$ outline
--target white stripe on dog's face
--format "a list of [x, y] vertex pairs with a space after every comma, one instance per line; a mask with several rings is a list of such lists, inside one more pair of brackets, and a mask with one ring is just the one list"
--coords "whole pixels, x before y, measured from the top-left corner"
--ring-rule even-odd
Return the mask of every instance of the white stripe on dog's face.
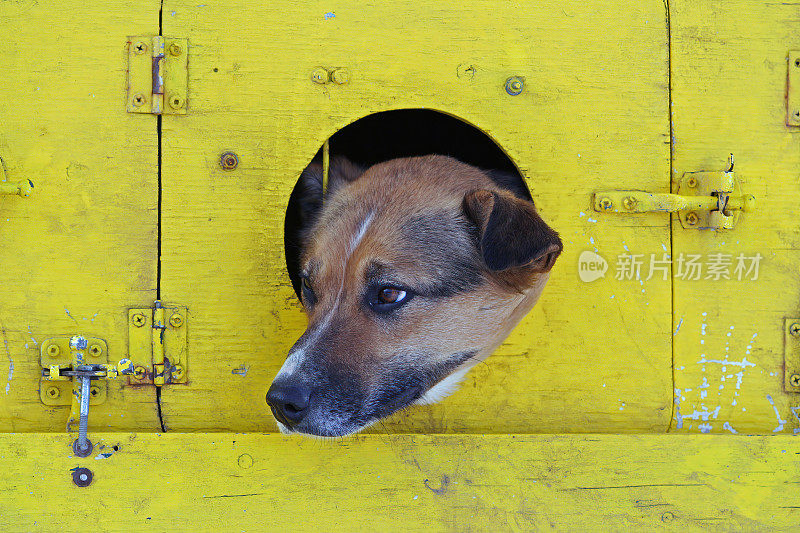
[[332, 318], [338, 309], [345, 284], [344, 274], [347, 270], [347, 265], [354, 252], [362, 241], [373, 220], [375, 214], [374, 211], [370, 211], [362, 222], [349, 242], [347, 252], [342, 265], [342, 274], [340, 286], [332, 307], [321, 320], [318, 326], [308, 335], [301, 346], [296, 346], [290, 353], [276, 377], [286, 377], [293, 376], [299, 369], [307, 355], [306, 351], [306, 347], [313, 346], [322, 334], [326, 331], [330, 324]]

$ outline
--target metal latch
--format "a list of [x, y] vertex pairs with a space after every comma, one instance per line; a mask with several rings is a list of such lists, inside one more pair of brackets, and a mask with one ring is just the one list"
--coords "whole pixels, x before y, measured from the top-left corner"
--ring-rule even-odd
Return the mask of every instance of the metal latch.
[[187, 383], [187, 328], [186, 323], [187, 307], [164, 307], [157, 300], [152, 308], [129, 309], [129, 320], [128, 356], [135, 365], [135, 374], [129, 377], [129, 383], [133, 385], [144, 385], [149, 384], [158, 385]]
[[52, 406], [72, 405], [66, 428], [68, 432], [73, 432], [77, 422], [79, 436], [73, 444], [73, 452], [80, 457], [87, 457], [91, 452], [93, 446], [87, 438], [89, 406], [103, 403], [107, 396], [107, 385], [105, 380], [116, 378], [120, 375], [132, 375], [135, 367], [129, 359], [122, 359], [118, 364], [109, 364], [107, 345], [105, 340], [77, 335], [72, 337], [60, 337], [52, 338], [42, 343], [40, 351], [40, 364], [42, 368], [42, 376], [40, 380], [40, 398], [44, 404]]
[[752, 211], [755, 207], [755, 196], [748, 194], [743, 194], [740, 185], [733, 172], [733, 156], [729, 158], [728, 170], [721, 172], [688, 172], [683, 174], [678, 190], [679, 194], [657, 193], [635, 190], [614, 190], [595, 192], [593, 202], [595, 211], [611, 213], [678, 212], [681, 225], [686, 229], [733, 229], [741, 212]]
[[800, 392], [800, 318], [786, 318], [784, 321], [784, 366], [785, 370], [784, 383], [784, 390], [787, 392], [792, 392], [796, 393]]
[[171, 114], [186, 114], [188, 102], [188, 39], [168, 38], [160, 36], [134, 36], [128, 38], [128, 82], [127, 111], [134, 113]]

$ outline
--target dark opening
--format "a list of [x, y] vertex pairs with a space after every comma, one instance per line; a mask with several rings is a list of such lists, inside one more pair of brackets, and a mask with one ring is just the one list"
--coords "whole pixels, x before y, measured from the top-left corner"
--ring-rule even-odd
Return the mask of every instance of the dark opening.
[[[397, 158], [436, 154], [450, 156], [468, 164], [491, 171], [492, 177], [520, 196], [531, 199], [530, 194], [516, 166], [498, 145], [482, 131], [456, 118], [437, 111], [422, 109], [409, 109], [380, 112], [357, 120], [334, 134], [329, 140], [330, 157], [343, 156], [365, 167]], [[300, 285], [298, 275], [301, 252], [300, 239], [303, 221], [298, 205], [299, 190], [296, 185], [290, 198], [285, 221], [285, 243], [287, 268], [295, 293], [299, 295]], [[322, 146], [311, 162], [322, 162]]]

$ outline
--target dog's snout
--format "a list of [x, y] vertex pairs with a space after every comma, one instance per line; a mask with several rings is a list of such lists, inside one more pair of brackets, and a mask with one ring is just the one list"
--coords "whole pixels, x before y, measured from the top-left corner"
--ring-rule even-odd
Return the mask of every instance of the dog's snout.
[[270, 407], [275, 417], [282, 423], [287, 426], [292, 427], [301, 422], [308, 411], [311, 390], [308, 386], [300, 384], [295, 384], [284, 381], [274, 381], [267, 393], [266, 400]]

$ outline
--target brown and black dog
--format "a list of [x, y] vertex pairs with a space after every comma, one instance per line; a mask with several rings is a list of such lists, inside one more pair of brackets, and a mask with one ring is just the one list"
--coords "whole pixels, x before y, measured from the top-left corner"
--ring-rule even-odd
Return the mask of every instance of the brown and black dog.
[[311, 164], [303, 173], [291, 201], [300, 212], [299, 229], [291, 239], [298, 248], [295, 261], [297, 289], [309, 319], [308, 328], [293, 347], [266, 395], [281, 431], [323, 436], [340, 436], [354, 433], [413, 403], [434, 403], [453, 391], [469, 369], [490, 355], [538, 300], [562, 247], [558, 234], [539, 217], [525, 185], [509, 186], [509, 180], [445, 156], [433, 155], [392, 160], [364, 169], [341, 157], [331, 160], [328, 188], [323, 199], [321, 164]]

